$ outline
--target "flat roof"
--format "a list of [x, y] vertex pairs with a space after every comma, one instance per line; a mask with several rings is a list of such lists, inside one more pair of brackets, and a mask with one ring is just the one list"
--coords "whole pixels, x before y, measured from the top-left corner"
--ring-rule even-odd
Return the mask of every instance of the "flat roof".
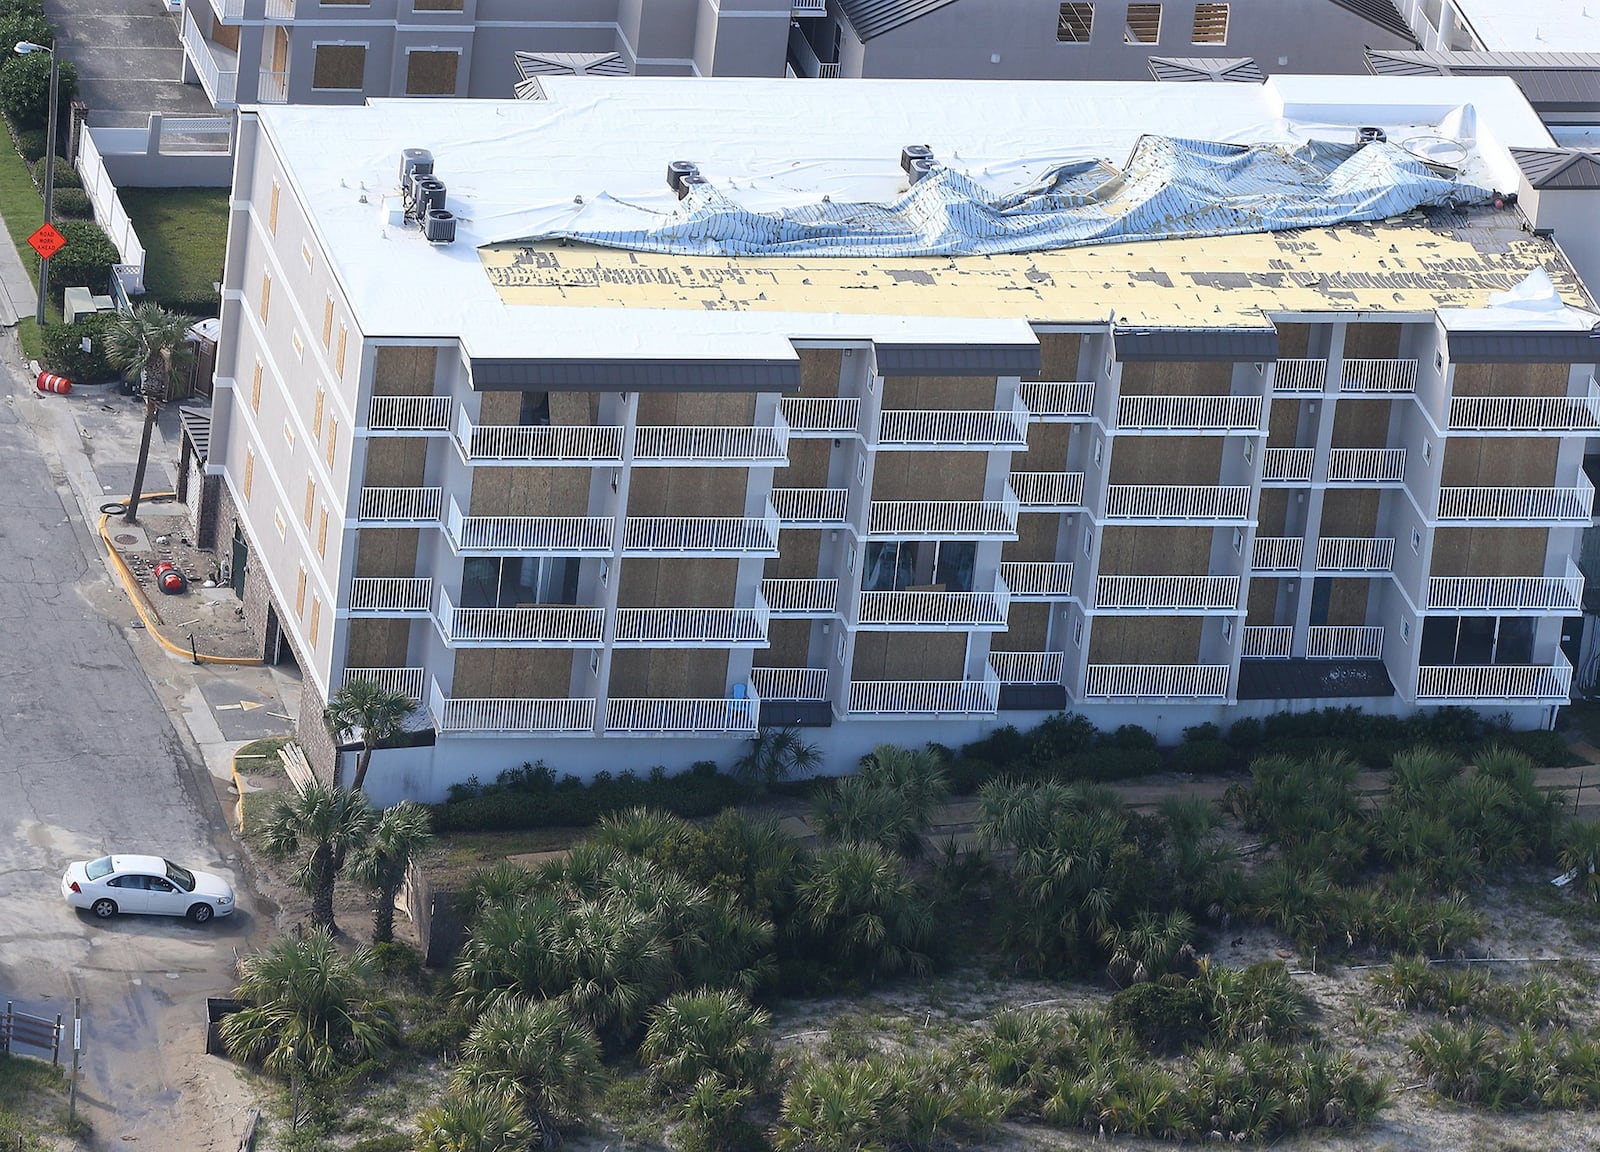
[[[1511, 81], [1501, 78], [1345, 77], [1278, 77], [1261, 84], [1193, 85], [1174, 101], [1172, 87], [1153, 82], [861, 81], [546, 77], [544, 101], [376, 100], [365, 106], [268, 105], [254, 109], [366, 335], [381, 338], [460, 338], [473, 359], [793, 359], [791, 340], [877, 340], [888, 343], [1028, 343], [1031, 323], [1120, 323], [1180, 327], [1262, 327], [1275, 312], [1418, 312], [1479, 306], [1542, 266], [1569, 303], [1591, 306], [1558, 247], [1525, 232], [1515, 211], [1429, 212], [1388, 222], [1265, 234], [1110, 245], [1006, 257], [918, 258], [692, 258], [517, 241], [574, 224], [586, 203], [605, 196], [668, 213], [678, 204], [665, 182], [668, 162], [685, 158], [752, 206], [892, 198], [905, 186], [899, 151], [907, 143], [930, 143], [942, 161], [994, 190], [1014, 190], [1053, 165], [1094, 156], [1120, 164], [1143, 132], [1240, 143], [1353, 138], [1358, 125], [1383, 126], [1392, 141], [1460, 141], [1464, 175], [1483, 186], [1514, 188], [1518, 171], [1509, 147], [1551, 147], [1551, 137]], [[459, 223], [455, 245], [434, 247], [390, 217], [401, 149], [429, 148]]]
[[1600, 5], [1588, 0], [1452, 0], [1452, 5], [1465, 19], [1486, 51], [1585, 53], [1600, 52]]

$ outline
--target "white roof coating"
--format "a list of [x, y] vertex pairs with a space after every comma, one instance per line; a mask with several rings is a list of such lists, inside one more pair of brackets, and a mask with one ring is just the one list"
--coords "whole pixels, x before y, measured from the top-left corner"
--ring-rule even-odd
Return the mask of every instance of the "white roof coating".
[[[665, 180], [669, 161], [687, 159], [749, 203], [798, 204], [821, 198], [889, 199], [904, 187], [899, 150], [910, 142], [930, 144], [941, 161], [993, 189], [1017, 189], [1050, 165], [1095, 156], [1121, 162], [1145, 132], [1213, 141], [1299, 143], [1312, 138], [1351, 140], [1358, 125], [1382, 126], [1392, 140], [1462, 168], [1462, 175], [1492, 188], [1516, 187], [1517, 169], [1508, 147], [1551, 147], [1552, 139], [1511, 80], [1485, 77], [1278, 77], [1263, 84], [1193, 85], [1174, 100], [1172, 86], [1155, 83], [1009, 81], [798, 81], [688, 78], [545, 78], [547, 101], [375, 100], [364, 106], [265, 105], [254, 110], [308, 216], [363, 332], [370, 336], [461, 338], [472, 357], [693, 357], [789, 359], [791, 337], [1031, 343], [1024, 321], [940, 316], [630, 309], [625, 326], [608, 309], [520, 306], [506, 302], [487, 278], [477, 247], [569, 227], [586, 202], [603, 195], [668, 212], [678, 205]], [[401, 150], [428, 148], [458, 222], [456, 243], [430, 247], [413, 228], [390, 223]]]
[[1595, 0], [1452, 0], [1452, 4], [1465, 19], [1486, 51], [1583, 53], [1600, 51], [1600, 3]]

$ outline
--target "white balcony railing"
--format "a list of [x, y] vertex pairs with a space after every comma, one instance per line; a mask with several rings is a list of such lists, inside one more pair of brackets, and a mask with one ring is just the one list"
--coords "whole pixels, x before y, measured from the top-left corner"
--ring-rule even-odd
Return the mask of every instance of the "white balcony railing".
[[1388, 572], [1392, 570], [1395, 542], [1394, 538], [1363, 538], [1325, 537], [1318, 540], [1316, 554], [1316, 567], [1318, 571]]
[[1008, 484], [1005, 498], [995, 501], [873, 501], [870, 510], [869, 536], [881, 538], [944, 538], [965, 539], [984, 537], [1016, 538], [1016, 527], [1020, 504], [1015, 493]]
[[371, 396], [368, 408], [367, 430], [372, 433], [395, 433], [408, 435], [449, 432], [452, 401], [448, 396], [384, 396]]
[[1416, 698], [1420, 700], [1508, 700], [1560, 702], [1569, 698], [1573, 667], [1558, 651], [1553, 665], [1421, 666], [1418, 670]]
[[1327, 362], [1326, 358], [1293, 358], [1277, 360], [1272, 387], [1274, 394], [1285, 395], [1316, 395], [1323, 392], [1326, 384]]
[[362, 489], [357, 514], [359, 520], [363, 521], [410, 525], [437, 525], [441, 514], [443, 490], [437, 487], [367, 487]]
[[431, 578], [355, 578], [351, 580], [349, 609], [352, 614], [379, 616], [399, 616], [426, 615], [431, 611], [433, 582]]
[[296, 0], [266, 0], [265, 15], [268, 20], [293, 20], [296, 13]]
[[790, 0], [791, 6], [791, 15], [798, 17], [812, 17], [826, 15], [826, 0]]
[[226, 23], [237, 23], [243, 19], [245, 5], [243, 0], [211, 0], [211, 6], [218, 19]]
[[771, 612], [765, 599], [757, 592], [755, 605], [749, 608], [729, 607], [677, 607], [617, 608], [615, 643], [622, 645], [677, 647], [686, 644], [721, 646], [766, 646]]
[[624, 429], [617, 426], [564, 425], [514, 426], [475, 425], [463, 407], [456, 417], [455, 439], [463, 457], [470, 462], [502, 464], [529, 462], [548, 466], [561, 465], [585, 466], [600, 463], [613, 463], [622, 460], [622, 441]]
[[398, 668], [345, 668], [340, 684], [345, 685], [358, 681], [367, 681], [386, 691], [402, 693], [419, 706], [422, 700], [424, 670], [420, 667], [402, 667]]
[[751, 669], [751, 686], [763, 701], [797, 701], [818, 702], [828, 700], [828, 673], [826, 669], [804, 668], [777, 668], [757, 667]]
[[613, 698], [607, 701], [605, 724], [607, 732], [659, 735], [723, 735], [751, 737], [758, 731], [760, 700], [753, 692], [745, 698]]
[[445, 698], [437, 683], [430, 684], [429, 706], [436, 729], [442, 733], [536, 732], [550, 734], [588, 734], [593, 732], [597, 702], [591, 698]]
[[989, 663], [1001, 684], [1061, 684], [1063, 668], [1063, 655], [1060, 651], [1042, 652], [990, 652]]
[[635, 429], [634, 462], [639, 465], [768, 465], [779, 467], [787, 464], [789, 426], [780, 411], [772, 426], [641, 426]]
[[1133, 664], [1089, 664], [1086, 670], [1085, 696], [1092, 698], [1157, 698], [1226, 699], [1230, 665], [1155, 665]]
[[1303, 551], [1303, 539], [1299, 537], [1257, 537], [1253, 540], [1252, 571], [1298, 571], [1301, 567]]
[[1031, 511], [1048, 510], [1073, 510], [1081, 507], [1084, 482], [1084, 474], [1080, 472], [1014, 472], [1009, 475], [1011, 487], [1023, 509]]
[[1248, 519], [1251, 489], [1242, 486], [1110, 485], [1105, 514], [1107, 519], [1163, 521], [1174, 520], [1216, 521], [1243, 521]]
[[1383, 626], [1312, 626], [1308, 628], [1306, 657], [1314, 659], [1341, 659], [1376, 660], [1382, 658], [1384, 630]]
[[1564, 611], [1574, 613], [1581, 611], [1584, 579], [1576, 565], [1569, 558], [1566, 563], [1566, 575], [1562, 577], [1473, 576], [1464, 577], [1430, 576], [1427, 603], [1428, 609], [1522, 611]]
[[845, 489], [815, 488], [773, 488], [769, 498], [783, 527], [843, 527], [847, 521], [849, 492]]
[[1146, 610], [1155, 611], [1200, 610], [1230, 610], [1238, 608], [1241, 578], [1236, 576], [1187, 575], [1100, 575], [1096, 581], [1096, 609], [1101, 610]]
[[616, 520], [611, 517], [547, 517], [465, 516], [452, 498], [446, 517], [445, 529], [455, 551], [465, 553], [580, 555], [610, 554]]
[[1406, 450], [1402, 448], [1332, 448], [1329, 453], [1327, 478], [1329, 482], [1370, 483], [1387, 483], [1403, 481], [1405, 472]]
[[860, 401], [853, 397], [791, 397], [781, 400], [781, 410], [790, 427], [790, 436], [798, 438], [830, 438], [858, 434]]
[[464, 608], [455, 606], [449, 594], [442, 587], [439, 592], [438, 628], [446, 642], [453, 645], [471, 644], [494, 645], [526, 644], [587, 646], [601, 644], [604, 634], [604, 610], [597, 607], [557, 605], [535, 605], [518, 607]]
[[1341, 390], [1347, 394], [1407, 394], [1415, 391], [1417, 364], [1415, 359], [1358, 359], [1343, 359], [1341, 374]]
[[1072, 592], [1073, 564], [1069, 562], [1002, 562], [999, 566], [1000, 576], [1010, 590], [1012, 600], [1048, 601], [1069, 599]]
[[1315, 455], [1315, 450], [1310, 448], [1268, 448], [1263, 451], [1262, 478], [1264, 482], [1309, 482], [1312, 477]]
[[1600, 431], [1600, 390], [1591, 379], [1586, 396], [1575, 397], [1451, 397], [1447, 427], [1451, 432], [1524, 434], [1546, 432]]
[[1288, 659], [1292, 654], [1293, 626], [1245, 626], [1241, 631], [1241, 657], [1255, 659]]
[[776, 554], [780, 525], [777, 513], [769, 502], [764, 517], [631, 517], [627, 518], [623, 549], [627, 553], [665, 555], [713, 555]]
[[853, 713], [903, 715], [995, 714], [998, 709], [999, 680], [993, 667], [986, 666], [983, 678], [979, 680], [944, 681], [853, 681], [850, 686], [849, 711]]
[[[287, 71], [272, 71], [262, 70], [257, 73], [257, 102], [264, 104], [281, 104], [288, 102], [288, 89], [289, 79]], [[268, 0], [269, 8], [274, 0]]]
[[1262, 397], [1247, 395], [1122, 395], [1118, 404], [1118, 424], [1120, 428], [1150, 431], [1193, 432], [1216, 431], [1230, 432], [1259, 430], [1262, 416]]
[[832, 616], [837, 611], [838, 583], [837, 579], [814, 579], [772, 578], [761, 580], [761, 594], [766, 601], [773, 616], [797, 618], [816, 618]]
[[1036, 422], [1069, 422], [1087, 420], [1092, 416], [1095, 391], [1095, 382], [1026, 382], [1019, 385], [1019, 394], [1029, 414], [1030, 420]]
[[1004, 629], [1011, 595], [1003, 582], [998, 580], [995, 592], [889, 591], [862, 591], [858, 605], [857, 626], [865, 629], [890, 630], [927, 628], [944, 629], [964, 627], [978, 629]]
[[879, 413], [878, 447], [885, 450], [910, 449], [946, 450], [1007, 448], [1026, 449], [1028, 411], [1019, 396], [1008, 411], [960, 411], [932, 409], [884, 410]]
[[192, 10], [184, 8], [182, 39], [185, 50], [199, 77], [203, 88], [215, 108], [233, 107], [236, 103], [238, 68], [235, 54], [208, 39], [195, 22]]
[[1484, 521], [1489, 522], [1513, 521], [1533, 523], [1589, 524], [1594, 496], [1593, 484], [1580, 473], [1578, 486], [1570, 488], [1455, 487], [1441, 488], [1437, 516], [1442, 520]]

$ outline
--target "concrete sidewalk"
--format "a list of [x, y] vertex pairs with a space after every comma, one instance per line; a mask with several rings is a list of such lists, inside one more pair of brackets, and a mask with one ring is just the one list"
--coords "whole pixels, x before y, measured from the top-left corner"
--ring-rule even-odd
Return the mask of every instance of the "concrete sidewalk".
[[[22, 316], [35, 315], [37, 300], [37, 287], [25, 268], [18, 249], [8, 239], [0, 244], [0, 325], [9, 328], [14, 327]], [[7, 225], [17, 224], [30, 232], [43, 222], [42, 213], [37, 221], [6, 221]]]

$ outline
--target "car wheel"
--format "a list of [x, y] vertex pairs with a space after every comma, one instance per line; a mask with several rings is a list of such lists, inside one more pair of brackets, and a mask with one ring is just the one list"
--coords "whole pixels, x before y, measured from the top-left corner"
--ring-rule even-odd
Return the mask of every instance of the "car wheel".
[[196, 904], [189, 909], [187, 913], [188, 919], [197, 924], [203, 924], [209, 921], [213, 916], [213, 908], [206, 904]]
[[91, 910], [94, 916], [101, 919], [109, 919], [117, 914], [118, 908], [115, 902], [108, 898], [102, 898], [93, 903]]

